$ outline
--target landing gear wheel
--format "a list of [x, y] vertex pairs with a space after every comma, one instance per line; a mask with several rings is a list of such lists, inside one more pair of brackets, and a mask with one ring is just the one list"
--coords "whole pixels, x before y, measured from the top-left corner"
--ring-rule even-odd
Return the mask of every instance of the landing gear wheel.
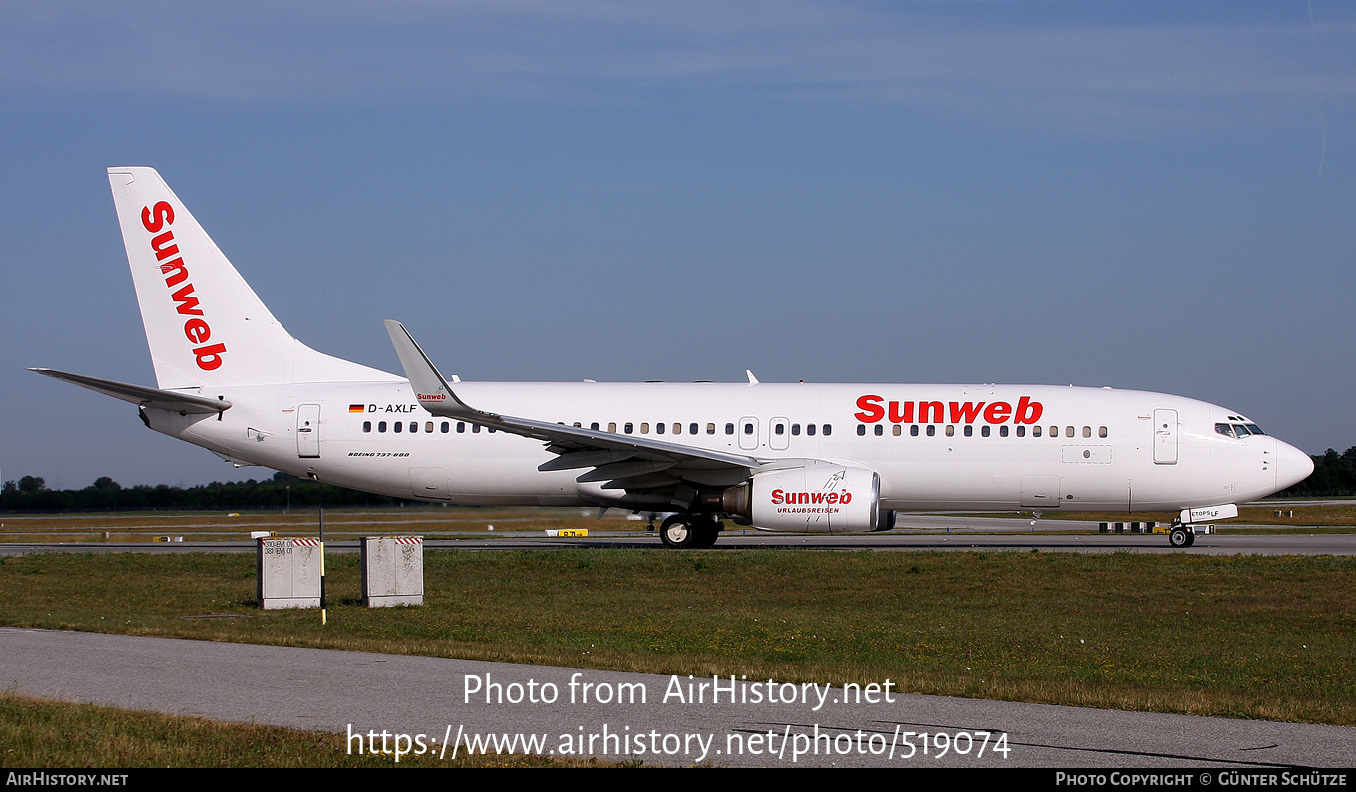
[[1194, 545], [1195, 537], [1195, 532], [1189, 530], [1187, 534], [1187, 538], [1186, 547], [1190, 547]]
[[1194, 537], [1185, 527], [1178, 526], [1171, 529], [1169, 536], [1170, 545], [1175, 548], [1182, 548], [1191, 546], [1194, 541]]
[[718, 521], [707, 518], [694, 520], [691, 529], [695, 535], [695, 541], [692, 546], [696, 548], [705, 549], [713, 547], [722, 529], [722, 525]]
[[659, 533], [662, 542], [666, 547], [677, 548], [691, 548], [696, 546], [698, 534], [690, 523], [692, 519], [689, 515], [675, 514], [665, 519], [661, 525]]

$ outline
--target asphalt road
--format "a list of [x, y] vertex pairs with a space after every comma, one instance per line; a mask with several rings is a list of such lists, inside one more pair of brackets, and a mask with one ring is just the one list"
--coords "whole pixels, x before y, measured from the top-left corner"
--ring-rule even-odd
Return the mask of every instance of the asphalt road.
[[955, 767], [1210, 768], [1277, 773], [1285, 767], [1349, 767], [1356, 752], [1356, 728], [1237, 720], [899, 694], [884, 687], [886, 680], [861, 680], [862, 692], [752, 680], [736, 685], [726, 678], [715, 702], [710, 679], [388, 655], [85, 633], [0, 628], [0, 686], [25, 694], [71, 701], [345, 733], [351, 750], [407, 748], [446, 755], [493, 735], [512, 740], [520, 752], [526, 740], [539, 740], [537, 753], [573, 753], [665, 765]]

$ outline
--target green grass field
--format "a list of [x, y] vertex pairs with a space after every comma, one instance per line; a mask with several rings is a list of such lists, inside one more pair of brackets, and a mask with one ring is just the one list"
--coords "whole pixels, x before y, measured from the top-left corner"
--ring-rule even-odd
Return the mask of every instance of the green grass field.
[[322, 627], [315, 611], [260, 611], [255, 605], [255, 558], [251, 555], [51, 554], [0, 559], [0, 624], [360, 650], [666, 673], [718, 674], [835, 683], [895, 680], [902, 691], [1240, 717], [1356, 725], [1356, 558], [1108, 554], [642, 550], [563, 549], [550, 551], [425, 551], [426, 606], [370, 610], [360, 607], [358, 556], [337, 553], [328, 559], [329, 623]]
[[605, 761], [564, 757], [462, 753], [455, 758], [413, 754], [403, 757], [398, 766], [391, 756], [349, 753], [344, 735], [301, 731], [269, 726], [222, 723], [195, 717], [126, 711], [107, 707], [51, 702], [0, 692], [0, 767], [69, 767], [124, 768], [158, 767], [343, 768], [410, 766], [415, 767], [586, 767], [616, 766]]

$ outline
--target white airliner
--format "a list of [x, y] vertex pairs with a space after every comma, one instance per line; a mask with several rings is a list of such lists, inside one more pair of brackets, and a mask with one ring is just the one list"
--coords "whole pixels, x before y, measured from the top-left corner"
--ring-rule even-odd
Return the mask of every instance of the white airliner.
[[157, 379], [156, 389], [45, 369], [33, 370], [137, 404], [147, 427], [205, 448], [239, 465], [261, 465], [323, 482], [404, 498], [465, 504], [578, 505], [673, 512], [659, 530], [666, 546], [707, 547], [715, 543], [724, 518], [770, 532], [867, 532], [891, 529], [896, 510], [1088, 511], [1115, 512], [1181, 511], [1168, 538], [1175, 547], [1193, 543], [1196, 524], [1237, 515], [1237, 504], [1269, 495], [1309, 476], [1314, 464], [1302, 451], [1266, 435], [1237, 411], [1182, 397], [1140, 391], [1029, 385], [796, 384], [748, 383], [482, 383], [445, 380], [400, 323], [385, 322], [406, 376], [402, 377], [319, 353], [290, 336], [153, 168], [117, 167], [108, 173]]

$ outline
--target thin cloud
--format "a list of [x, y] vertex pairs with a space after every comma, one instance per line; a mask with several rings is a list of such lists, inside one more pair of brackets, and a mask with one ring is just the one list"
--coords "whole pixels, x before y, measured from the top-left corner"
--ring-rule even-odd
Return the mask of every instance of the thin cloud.
[[[550, 3], [525, 2], [201, 6], [164, 4], [15, 5], [0, 36], [0, 81], [14, 88], [147, 93], [254, 101], [445, 102], [467, 97], [516, 98], [564, 103], [645, 103], [672, 91], [888, 104], [960, 117], [1059, 126], [1181, 125], [1283, 120], [1289, 107], [1350, 103], [1356, 92], [1356, 21], [1345, 19], [1312, 27], [1307, 19], [1232, 25], [1105, 22], [997, 19], [985, 5], [692, 4]], [[1314, 56], [1319, 49], [1334, 54], [1325, 61]]]

